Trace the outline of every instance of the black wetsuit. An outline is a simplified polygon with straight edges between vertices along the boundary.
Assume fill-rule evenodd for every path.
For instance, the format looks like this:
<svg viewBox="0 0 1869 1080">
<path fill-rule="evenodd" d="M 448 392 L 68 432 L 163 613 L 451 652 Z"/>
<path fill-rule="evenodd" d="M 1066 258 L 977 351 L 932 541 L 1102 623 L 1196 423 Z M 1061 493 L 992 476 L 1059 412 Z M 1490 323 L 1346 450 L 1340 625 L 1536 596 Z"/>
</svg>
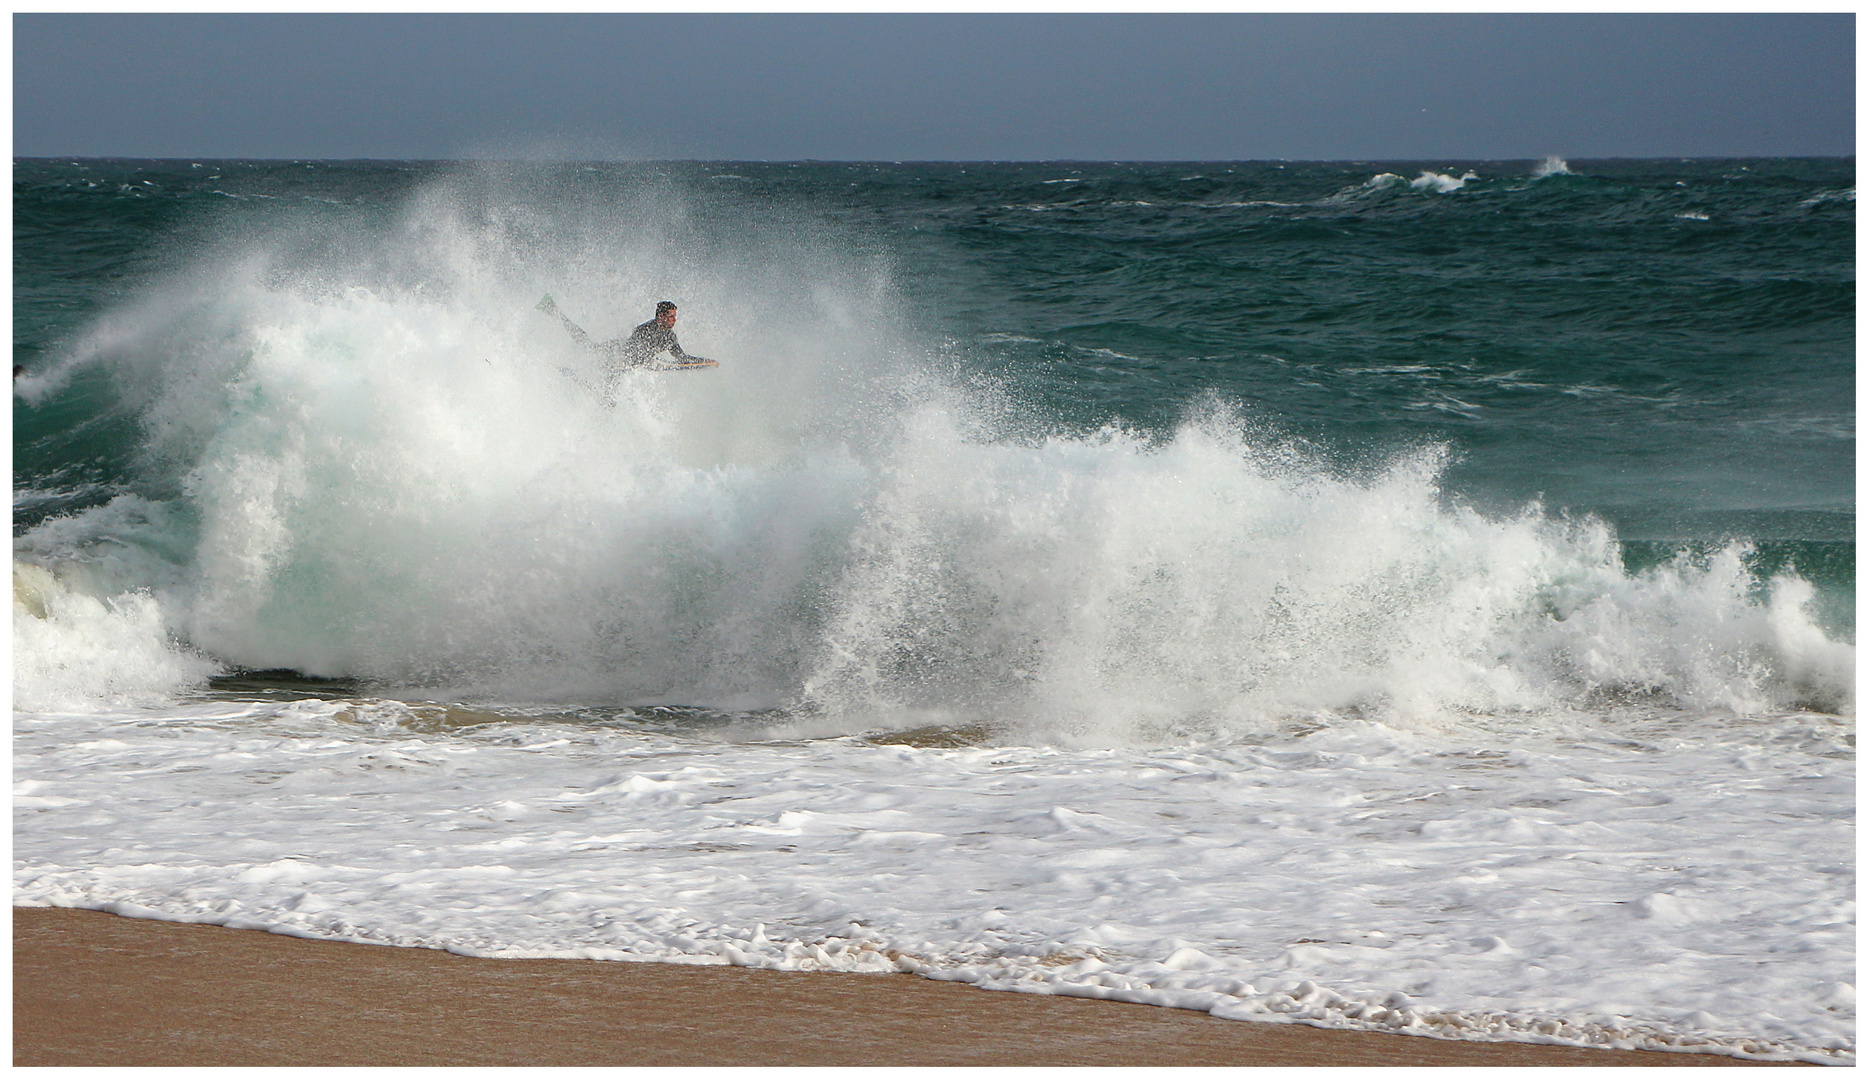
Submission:
<svg viewBox="0 0 1869 1080">
<path fill-rule="evenodd" d="M 603 348 L 607 354 L 619 360 L 626 366 L 646 366 L 652 364 L 656 356 L 666 351 L 679 361 L 695 361 L 700 359 L 684 352 L 677 340 L 672 327 L 664 327 L 654 318 L 635 328 L 627 340 L 606 342 Z"/>
</svg>

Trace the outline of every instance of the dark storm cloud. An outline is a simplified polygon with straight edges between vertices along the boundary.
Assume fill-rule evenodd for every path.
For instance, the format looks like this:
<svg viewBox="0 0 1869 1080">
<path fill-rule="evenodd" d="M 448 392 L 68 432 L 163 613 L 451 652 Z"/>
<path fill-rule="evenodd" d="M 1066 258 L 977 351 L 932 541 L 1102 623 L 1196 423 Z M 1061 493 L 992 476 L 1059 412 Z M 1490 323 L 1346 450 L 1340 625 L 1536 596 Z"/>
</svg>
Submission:
<svg viewBox="0 0 1869 1080">
<path fill-rule="evenodd" d="M 1773 155 L 1853 154 L 1854 16 L 1240 15 L 540 15 L 15 15 L 15 155 L 379 158 L 501 157 L 783 159 L 1297 159 Z"/>
</svg>

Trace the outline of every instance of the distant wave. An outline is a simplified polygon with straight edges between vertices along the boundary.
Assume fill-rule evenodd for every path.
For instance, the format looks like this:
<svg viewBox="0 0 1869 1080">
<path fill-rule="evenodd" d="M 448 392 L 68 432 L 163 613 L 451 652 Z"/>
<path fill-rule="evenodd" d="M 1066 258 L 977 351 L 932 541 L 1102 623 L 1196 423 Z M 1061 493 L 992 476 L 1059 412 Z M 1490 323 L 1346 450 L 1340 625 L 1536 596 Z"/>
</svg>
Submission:
<svg viewBox="0 0 1869 1080">
<path fill-rule="evenodd" d="M 1361 191 L 1375 191 L 1404 188 L 1420 191 L 1432 191 L 1438 193 L 1447 193 L 1459 190 L 1468 182 L 1479 178 L 1477 173 L 1469 171 L 1457 177 L 1424 169 L 1417 178 L 1411 181 L 1398 174 L 1386 172 L 1373 176 L 1361 186 Z"/>
<path fill-rule="evenodd" d="M 1833 191 L 1824 191 L 1802 201 L 1799 205 L 1809 207 L 1832 201 L 1843 201 L 1852 202 L 1856 201 L 1856 190 L 1852 188 Z"/>
<path fill-rule="evenodd" d="M 1432 190 L 1439 193 L 1449 193 L 1463 188 L 1468 181 L 1479 179 L 1477 174 L 1469 170 L 1459 177 L 1424 170 L 1409 186 L 1416 190 Z"/>
<path fill-rule="evenodd" d="M 1532 171 L 1532 179 L 1538 179 L 1558 175 L 1573 175 L 1566 161 L 1557 155 L 1549 155 Z"/>
</svg>

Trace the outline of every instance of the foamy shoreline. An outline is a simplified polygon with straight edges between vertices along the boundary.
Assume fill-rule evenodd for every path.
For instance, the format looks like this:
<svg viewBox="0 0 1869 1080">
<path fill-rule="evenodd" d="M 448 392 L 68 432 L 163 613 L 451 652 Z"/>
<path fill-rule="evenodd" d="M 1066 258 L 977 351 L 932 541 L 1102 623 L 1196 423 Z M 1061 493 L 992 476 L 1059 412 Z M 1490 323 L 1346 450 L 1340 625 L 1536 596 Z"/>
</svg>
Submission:
<svg viewBox="0 0 1869 1080">
<path fill-rule="evenodd" d="M 850 739 L 731 742 L 536 719 L 430 732 L 391 702 L 367 725 L 361 702 L 197 703 L 184 716 L 15 714 L 15 902 L 503 959 L 657 960 L 795 971 L 905 972 L 980 986 L 1198 1010 L 1227 1019 L 1631 1049 L 1720 1051 L 1832 1063 L 1853 1054 L 1849 814 L 1853 766 L 1844 728 L 1814 716 L 1648 732 L 1625 727 L 1479 752 L 1447 738 L 1348 725 L 1262 743 L 1122 750 L 984 746 L 927 749 Z"/>
<path fill-rule="evenodd" d="M 1411 1065 L 1514 1066 L 1779 1064 L 1715 1056 L 1447 1040 L 1223 1020 L 1184 1010 L 992 991 L 906 976 L 768 972 L 738 968 L 561 960 L 488 960 L 423 949 L 384 948 L 138 919 L 68 908 L 14 908 L 14 1065 L 1002 1065 Z"/>
</svg>

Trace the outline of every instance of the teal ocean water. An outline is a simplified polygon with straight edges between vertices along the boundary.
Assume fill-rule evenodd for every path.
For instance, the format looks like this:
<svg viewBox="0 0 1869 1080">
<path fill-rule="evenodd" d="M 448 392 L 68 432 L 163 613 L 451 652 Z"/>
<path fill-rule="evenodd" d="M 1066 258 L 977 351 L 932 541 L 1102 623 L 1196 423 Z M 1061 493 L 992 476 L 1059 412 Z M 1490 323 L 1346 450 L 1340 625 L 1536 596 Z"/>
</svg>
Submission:
<svg viewBox="0 0 1869 1080">
<path fill-rule="evenodd" d="M 1855 430 L 1854 160 L 1572 160 L 1474 162 L 457 164 L 371 162 L 15 161 L 14 466 L 15 900 L 474 953 L 912 972 L 989 986 L 1202 1008 L 1221 1016 L 1442 1035 L 1853 1061 Z M 718 369 L 615 370 L 536 306 L 544 294 L 599 341 L 624 335 L 672 299 L 681 345 Z"/>
</svg>

